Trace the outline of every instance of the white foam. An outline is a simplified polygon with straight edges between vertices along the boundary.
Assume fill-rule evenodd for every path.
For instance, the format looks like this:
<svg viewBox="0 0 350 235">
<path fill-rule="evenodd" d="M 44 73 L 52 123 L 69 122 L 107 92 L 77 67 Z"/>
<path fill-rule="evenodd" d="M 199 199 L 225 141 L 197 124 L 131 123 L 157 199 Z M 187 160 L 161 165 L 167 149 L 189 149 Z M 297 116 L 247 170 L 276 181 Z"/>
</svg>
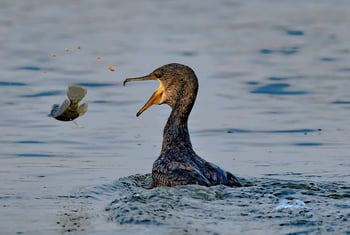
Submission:
<svg viewBox="0 0 350 235">
<path fill-rule="evenodd" d="M 275 210 L 282 210 L 287 209 L 292 210 L 307 209 L 311 209 L 301 200 L 297 199 L 291 200 L 284 199 L 279 202 L 280 203 L 276 206 Z"/>
</svg>

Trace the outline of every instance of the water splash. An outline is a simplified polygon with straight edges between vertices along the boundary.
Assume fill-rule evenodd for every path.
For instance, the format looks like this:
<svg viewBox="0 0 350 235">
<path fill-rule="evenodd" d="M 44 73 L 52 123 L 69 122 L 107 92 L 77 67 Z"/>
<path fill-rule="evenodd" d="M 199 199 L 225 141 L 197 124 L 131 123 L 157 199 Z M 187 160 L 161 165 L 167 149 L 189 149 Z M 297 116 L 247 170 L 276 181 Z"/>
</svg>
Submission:
<svg viewBox="0 0 350 235">
<path fill-rule="evenodd" d="M 310 210 L 310 208 L 306 206 L 305 202 L 301 201 L 303 200 L 296 199 L 290 200 L 284 199 L 282 200 L 281 200 L 279 204 L 276 206 L 275 210 L 280 211 L 285 209 L 294 210 L 302 210 L 302 209 L 306 210 Z"/>
<path fill-rule="evenodd" d="M 302 231 L 309 233 L 317 231 L 349 232 L 341 223 L 350 220 L 349 207 L 350 189 L 345 182 L 317 183 L 266 178 L 260 179 L 240 179 L 245 187 L 239 188 L 231 188 L 221 185 L 210 187 L 206 187 L 195 185 L 189 185 L 170 187 L 150 188 L 152 176 L 148 175 L 135 175 L 119 179 L 112 184 L 102 185 L 80 193 L 80 199 L 89 200 L 91 204 L 101 201 L 110 201 L 105 209 L 106 219 L 116 225 L 115 231 L 141 230 L 158 231 L 160 235 L 165 232 L 186 234 L 201 233 L 211 234 L 254 233 L 254 228 L 265 229 L 273 233 L 286 233 Z M 331 197 L 336 190 L 339 197 Z M 94 216 L 88 215 L 85 219 Z"/>
</svg>

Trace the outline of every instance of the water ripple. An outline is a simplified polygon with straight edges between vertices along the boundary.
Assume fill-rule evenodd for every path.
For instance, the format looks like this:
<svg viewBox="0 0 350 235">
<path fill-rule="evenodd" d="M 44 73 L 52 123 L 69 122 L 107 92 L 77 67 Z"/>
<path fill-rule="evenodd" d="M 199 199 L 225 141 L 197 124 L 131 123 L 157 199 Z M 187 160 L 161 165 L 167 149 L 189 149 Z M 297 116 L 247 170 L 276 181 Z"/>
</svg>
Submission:
<svg viewBox="0 0 350 235">
<path fill-rule="evenodd" d="M 34 140 L 24 140 L 22 141 L 18 141 L 14 143 L 23 144 L 45 144 L 46 142 Z"/>
<path fill-rule="evenodd" d="M 321 61 L 326 62 L 331 62 L 336 61 L 336 59 L 331 57 L 324 57 L 320 58 Z"/>
<path fill-rule="evenodd" d="M 303 36 L 304 34 L 304 32 L 300 30 L 285 30 L 285 31 L 287 35 L 296 36 Z"/>
<path fill-rule="evenodd" d="M 40 92 L 32 94 L 24 95 L 23 95 L 19 97 L 26 98 L 35 98 L 40 97 L 53 96 L 63 94 L 63 92 L 62 91 L 54 90 L 55 91 L 50 91 Z"/>
<path fill-rule="evenodd" d="M 269 77 L 268 79 L 272 81 L 278 81 L 287 80 L 287 78 L 279 77 Z"/>
<path fill-rule="evenodd" d="M 116 86 L 116 84 L 114 83 L 96 83 L 90 82 L 88 83 L 79 83 L 75 84 L 78 86 L 89 87 L 105 87 L 112 86 Z"/>
<path fill-rule="evenodd" d="M 285 55 L 293 55 L 299 52 L 299 48 L 295 46 L 293 47 L 284 48 L 276 50 L 270 49 L 265 48 L 260 50 L 260 53 L 263 54 L 273 54 L 275 53 Z"/>
<path fill-rule="evenodd" d="M 17 157 L 52 157 L 56 156 L 54 154 L 38 153 L 22 153 L 20 154 L 16 154 Z"/>
<path fill-rule="evenodd" d="M 120 226 L 126 225 L 141 226 L 152 226 L 176 233 L 189 234 L 195 230 L 199 233 L 207 233 L 211 234 L 220 233 L 243 232 L 235 230 L 242 223 L 247 224 L 245 233 L 254 232 L 250 229 L 258 226 L 261 230 L 263 224 L 266 224 L 265 228 L 272 232 L 295 232 L 303 230 L 309 233 L 316 230 L 321 231 L 331 230 L 339 232 L 346 232 L 347 228 L 340 223 L 350 220 L 348 201 L 350 197 L 350 188 L 343 182 L 318 183 L 303 181 L 262 178 L 240 179 L 245 187 L 239 188 L 230 188 L 222 185 L 210 187 L 205 187 L 197 185 L 188 185 L 172 187 L 148 188 L 152 177 L 148 175 L 138 175 L 122 178 L 109 185 L 102 185 L 79 194 L 93 200 L 104 198 L 113 198 L 105 210 L 109 221 L 116 223 Z M 289 229 L 284 230 L 285 226 Z"/>
<path fill-rule="evenodd" d="M 257 88 L 251 91 L 251 93 L 260 94 L 280 95 L 300 95 L 307 94 L 310 92 L 304 91 L 287 91 L 286 88 L 290 87 L 290 85 L 285 83 L 273 83 L 275 84 L 270 84 L 260 87 Z"/>
<path fill-rule="evenodd" d="M 333 102 L 331 103 L 333 104 L 350 104 L 350 101 L 338 100 Z"/>
<path fill-rule="evenodd" d="M 315 142 L 307 142 L 303 143 L 295 143 L 295 146 L 303 146 L 307 147 L 312 146 L 320 146 L 325 145 L 323 143 Z"/>
<path fill-rule="evenodd" d="M 17 68 L 19 70 L 36 71 L 40 71 L 42 69 L 40 67 L 34 66 L 22 66 Z"/>
<path fill-rule="evenodd" d="M 244 129 L 231 128 L 227 129 L 213 129 L 196 131 L 194 132 L 198 133 L 216 133 L 220 132 L 233 133 L 283 133 L 301 133 L 305 134 L 315 132 L 319 132 L 323 130 L 321 129 L 310 129 L 306 128 L 302 129 L 289 129 L 271 130 L 252 130 Z"/>
<path fill-rule="evenodd" d="M 0 81 L 0 86 L 24 86 L 28 85 L 26 83 L 18 82 L 10 82 Z"/>
</svg>

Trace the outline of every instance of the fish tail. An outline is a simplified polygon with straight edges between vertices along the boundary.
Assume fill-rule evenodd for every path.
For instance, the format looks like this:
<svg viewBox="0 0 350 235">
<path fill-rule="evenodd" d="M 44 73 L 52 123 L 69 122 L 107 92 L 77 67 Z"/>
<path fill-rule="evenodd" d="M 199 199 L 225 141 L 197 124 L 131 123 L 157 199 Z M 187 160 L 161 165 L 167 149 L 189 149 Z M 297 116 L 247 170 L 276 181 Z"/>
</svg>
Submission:
<svg viewBox="0 0 350 235">
<path fill-rule="evenodd" d="M 87 89 L 82 87 L 75 86 L 71 86 L 68 88 L 67 95 L 69 99 L 73 103 L 77 103 L 81 101 L 85 96 L 87 92 Z"/>
</svg>

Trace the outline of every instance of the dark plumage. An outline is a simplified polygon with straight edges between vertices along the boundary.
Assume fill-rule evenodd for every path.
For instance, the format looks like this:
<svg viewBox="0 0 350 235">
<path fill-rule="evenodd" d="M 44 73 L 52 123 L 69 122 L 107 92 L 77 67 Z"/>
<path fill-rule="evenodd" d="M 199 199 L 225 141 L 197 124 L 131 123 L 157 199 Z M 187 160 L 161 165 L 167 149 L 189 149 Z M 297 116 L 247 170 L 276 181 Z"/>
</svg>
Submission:
<svg viewBox="0 0 350 235">
<path fill-rule="evenodd" d="M 225 171 L 216 165 L 206 161 L 197 155 L 193 150 L 188 130 L 188 118 L 195 101 L 198 89 L 198 81 L 194 72 L 190 67 L 180 64 L 173 63 L 162 66 L 146 76 L 135 78 L 128 78 L 124 81 L 124 85 L 128 82 L 132 81 L 155 80 L 159 81 L 160 85 L 148 101 L 140 110 L 137 114 L 138 116 L 149 107 L 153 104 L 168 104 L 172 110 L 164 129 L 162 148 L 160 155 L 153 165 L 152 173 L 153 183 L 154 187 L 161 186 L 170 186 L 190 184 L 197 184 L 207 186 L 222 184 L 229 186 L 241 186 L 237 178 L 229 172 Z"/>
</svg>

